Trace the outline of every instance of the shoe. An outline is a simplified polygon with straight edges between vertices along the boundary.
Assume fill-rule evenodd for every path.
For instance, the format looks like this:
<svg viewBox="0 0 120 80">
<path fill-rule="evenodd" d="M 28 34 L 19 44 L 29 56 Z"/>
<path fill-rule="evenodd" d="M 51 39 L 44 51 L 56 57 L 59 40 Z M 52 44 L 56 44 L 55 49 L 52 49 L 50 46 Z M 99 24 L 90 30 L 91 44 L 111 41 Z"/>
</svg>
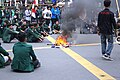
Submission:
<svg viewBox="0 0 120 80">
<path fill-rule="evenodd" d="M 37 68 L 41 67 L 41 64 L 39 62 L 35 68 Z"/>
<path fill-rule="evenodd" d="M 39 60 L 34 60 L 36 61 L 33 61 L 34 68 L 39 68 L 41 66 L 41 62 L 40 64 Z"/>
<path fill-rule="evenodd" d="M 108 57 L 107 57 L 103 55 L 102 58 L 106 60 L 108 60 Z"/>
<path fill-rule="evenodd" d="M 113 59 L 108 55 L 106 54 L 101 57 L 104 58 L 106 60 L 113 61 Z"/>
<path fill-rule="evenodd" d="M 105 58 L 104 54 L 103 56 L 102 54 L 102 58 Z"/>
<path fill-rule="evenodd" d="M 113 61 L 113 59 L 109 56 L 108 55 L 108 60 Z"/>
<path fill-rule="evenodd" d="M 7 66 L 11 64 L 11 60 L 9 60 L 3 65 Z"/>
<path fill-rule="evenodd" d="M 101 57 L 107 60 L 108 59 L 108 55 L 106 54 L 105 54 Z"/>
<path fill-rule="evenodd" d="M 104 54 L 105 57 L 108 57 L 108 54 Z"/>
</svg>

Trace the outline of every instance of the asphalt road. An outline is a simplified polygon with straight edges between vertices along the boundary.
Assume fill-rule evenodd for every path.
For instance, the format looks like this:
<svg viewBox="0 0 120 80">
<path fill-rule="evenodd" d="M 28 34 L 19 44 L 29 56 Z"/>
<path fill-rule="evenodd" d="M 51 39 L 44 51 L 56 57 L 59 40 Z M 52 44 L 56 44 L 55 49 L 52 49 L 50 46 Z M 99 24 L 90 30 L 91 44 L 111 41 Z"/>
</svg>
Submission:
<svg viewBox="0 0 120 80">
<path fill-rule="evenodd" d="M 102 59 L 101 57 L 100 40 L 98 35 L 91 34 L 83 35 L 77 34 L 75 37 L 76 40 L 75 43 L 80 45 L 73 46 L 68 48 L 69 49 L 59 48 L 50 48 L 52 47 L 47 45 L 47 43 L 50 43 L 50 41 L 46 39 L 45 39 L 43 43 L 30 43 L 28 44 L 32 44 L 35 50 L 35 52 L 42 65 L 41 67 L 37 69 L 33 72 L 29 73 L 20 73 L 12 72 L 10 66 L 0 69 L 0 80 L 101 80 L 120 80 L 120 45 L 116 44 L 114 44 L 114 48 L 111 57 L 115 60 L 111 61 L 107 61 Z M 7 43 L 2 43 L 2 45 L 5 49 L 9 51 L 11 57 L 13 57 L 13 55 L 11 51 L 12 47 L 17 40 L 13 40 L 12 43 L 6 44 Z M 51 35 L 54 39 L 58 36 L 56 35 Z M 1 38 L 0 41 L 1 42 L 2 42 Z M 109 75 L 108 77 L 106 76 Z M 74 52 L 71 52 L 72 51 Z M 100 71 L 97 71 L 98 70 Z"/>
</svg>

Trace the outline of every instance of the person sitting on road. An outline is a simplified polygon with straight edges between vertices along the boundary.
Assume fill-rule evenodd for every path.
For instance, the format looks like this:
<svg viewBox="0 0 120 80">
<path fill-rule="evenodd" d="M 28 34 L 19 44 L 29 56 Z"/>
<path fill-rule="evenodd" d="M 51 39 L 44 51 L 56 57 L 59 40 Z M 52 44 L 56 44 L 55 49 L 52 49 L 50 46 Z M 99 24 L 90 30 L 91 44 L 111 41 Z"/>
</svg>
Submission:
<svg viewBox="0 0 120 80">
<path fill-rule="evenodd" d="M 26 25 L 22 24 L 24 25 L 22 25 L 18 27 L 17 27 L 16 31 L 21 32 L 25 32 L 26 28 Z"/>
<path fill-rule="evenodd" d="M 43 27 L 39 25 L 41 24 L 37 23 L 35 26 L 36 31 L 40 34 L 42 34 L 40 35 L 44 37 L 48 36 L 47 32 L 45 32 Z"/>
<path fill-rule="evenodd" d="M 56 34 L 60 33 L 60 26 L 58 21 L 56 21 L 56 22 L 53 26 L 53 30 L 54 34 Z"/>
<path fill-rule="evenodd" d="M 0 42 L 0 68 L 4 68 L 5 66 L 10 65 L 11 61 L 11 59 L 8 52 L 4 49 L 2 47 Z"/>
<path fill-rule="evenodd" d="M 42 42 L 43 40 L 43 39 L 40 33 L 36 31 L 34 25 L 35 27 L 35 23 L 31 23 L 29 27 L 26 31 L 27 35 L 27 42 Z"/>
<path fill-rule="evenodd" d="M 17 34 L 20 32 L 15 31 L 13 28 L 12 24 L 8 24 L 7 27 L 5 27 L 2 39 L 4 43 L 9 43 L 15 38 L 17 38 Z"/>
<path fill-rule="evenodd" d="M 26 39 L 26 34 L 24 32 L 20 32 L 22 33 L 19 33 L 18 38 L 19 42 L 15 43 L 13 47 L 13 53 L 14 55 L 11 67 L 12 70 L 16 72 L 30 72 L 35 71 L 33 70 L 37 68 L 40 67 L 40 63 L 35 54 L 33 50 L 32 45 L 26 43 L 27 37 Z"/>
</svg>

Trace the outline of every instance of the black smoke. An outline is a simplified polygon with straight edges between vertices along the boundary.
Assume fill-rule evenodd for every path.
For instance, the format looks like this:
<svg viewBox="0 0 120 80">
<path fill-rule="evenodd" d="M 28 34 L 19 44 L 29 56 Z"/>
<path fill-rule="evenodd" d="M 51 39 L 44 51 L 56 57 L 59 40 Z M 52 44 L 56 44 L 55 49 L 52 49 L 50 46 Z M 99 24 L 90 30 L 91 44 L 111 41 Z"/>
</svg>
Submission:
<svg viewBox="0 0 120 80">
<path fill-rule="evenodd" d="M 84 22 L 92 20 L 94 18 L 98 11 L 98 5 L 97 0 L 74 0 L 72 4 L 69 6 L 66 4 L 62 11 L 61 16 L 61 26 L 64 33 L 64 30 L 67 34 L 68 32 L 68 35 L 72 36 L 73 32 L 77 30 L 75 29 L 78 29 L 84 27 L 84 25 L 83 27 Z"/>
<path fill-rule="evenodd" d="M 76 25 L 79 25 L 81 22 L 81 20 L 86 20 L 84 21 L 89 20 L 92 18 L 93 18 L 94 14 L 95 12 L 96 14 L 97 8 L 96 4 L 97 4 L 96 0 L 74 0 L 72 4 L 69 6 L 66 4 L 62 12 L 61 17 L 62 15 L 62 21 L 61 19 L 62 23 L 62 29 L 65 30 L 67 29 L 69 31 L 73 31 L 75 29 Z M 77 26 L 77 27 L 81 27 L 82 26 Z"/>
</svg>

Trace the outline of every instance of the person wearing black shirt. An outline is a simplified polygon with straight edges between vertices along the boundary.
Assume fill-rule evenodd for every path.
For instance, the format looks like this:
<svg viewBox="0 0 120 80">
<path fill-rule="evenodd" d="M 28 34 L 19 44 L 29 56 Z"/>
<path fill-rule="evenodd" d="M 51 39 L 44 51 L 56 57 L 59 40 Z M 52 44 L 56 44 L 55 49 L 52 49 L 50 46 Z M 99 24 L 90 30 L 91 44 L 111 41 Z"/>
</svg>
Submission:
<svg viewBox="0 0 120 80">
<path fill-rule="evenodd" d="M 101 38 L 101 42 L 102 52 L 103 58 L 110 60 L 112 60 L 110 56 L 113 48 L 113 39 L 114 29 L 116 29 L 116 22 L 114 17 L 114 13 L 113 12 L 109 10 L 109 8 L 111 4 L 111 0 L 104 0 L 104 3 L 105 9 L 99 13 L 98 18 L 98 30 Z M 107 44 L 106 40 L 107 42 L 108 40 L 108 46 Z M 116 30 L 115 31 L 116 33 Z"/>
</svg>

